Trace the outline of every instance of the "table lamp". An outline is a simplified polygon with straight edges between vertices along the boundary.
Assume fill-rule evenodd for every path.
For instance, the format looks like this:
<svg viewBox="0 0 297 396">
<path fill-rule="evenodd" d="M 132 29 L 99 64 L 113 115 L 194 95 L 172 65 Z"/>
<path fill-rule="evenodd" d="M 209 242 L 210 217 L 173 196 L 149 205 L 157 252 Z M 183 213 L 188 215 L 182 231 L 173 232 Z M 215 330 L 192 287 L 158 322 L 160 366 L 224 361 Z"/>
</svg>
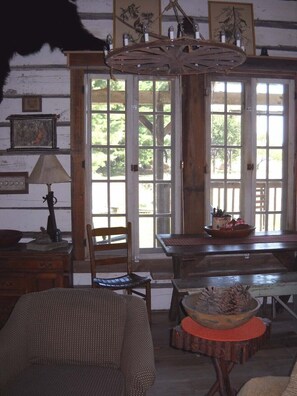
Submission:
<svg viewBox="0 0 297 396">
<path fill-rule="evenodd" d="M 51 184 L 56 183 L 63 183 L 68 182 L 71 180 L 69 176 L 55 155 L 41 155 L 38 160 L 29 177 L 29 183 L 36 184 L 47 184 L 48 190 L 48 194 L 43 198 L 43 202 L 47 201 L 49 212 L 48 220 L 47 225 L 47 232 L 53 242 L 59 242 L 61 239 L 60 231 L 57 227 L 55 217 L 54 206 L 57 202 L 57 201 L 51 188 Z"/>
</svg>

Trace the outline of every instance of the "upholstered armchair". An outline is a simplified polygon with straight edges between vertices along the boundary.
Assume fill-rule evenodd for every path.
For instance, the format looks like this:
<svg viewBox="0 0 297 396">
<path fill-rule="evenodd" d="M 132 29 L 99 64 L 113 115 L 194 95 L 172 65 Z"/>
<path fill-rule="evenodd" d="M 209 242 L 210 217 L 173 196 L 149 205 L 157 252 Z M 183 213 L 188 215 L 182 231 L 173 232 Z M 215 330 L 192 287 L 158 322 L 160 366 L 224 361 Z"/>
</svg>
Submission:
<svg viewBox="0 0 297 396">
<path fill-rule="evenodd" d="M 272 376 L 256 377 L 251 379 L 245 383 L 236 396 L 297 396 L 297 363 L 296 361 L 289 376 Z"/>
<path fill-rule="evenodd" d="M 58 288 L 24 295 L 19 299 L 9 319 L 0 332 L 0 396 L 69 396 L 142 396 L 153 385 L 155 378 L 154 354 L 151 333 L 145 303 L 141 298 L 129 295 L 120 295 L 108 290 L 87 288 L 83 289 Z"/>
</svg>

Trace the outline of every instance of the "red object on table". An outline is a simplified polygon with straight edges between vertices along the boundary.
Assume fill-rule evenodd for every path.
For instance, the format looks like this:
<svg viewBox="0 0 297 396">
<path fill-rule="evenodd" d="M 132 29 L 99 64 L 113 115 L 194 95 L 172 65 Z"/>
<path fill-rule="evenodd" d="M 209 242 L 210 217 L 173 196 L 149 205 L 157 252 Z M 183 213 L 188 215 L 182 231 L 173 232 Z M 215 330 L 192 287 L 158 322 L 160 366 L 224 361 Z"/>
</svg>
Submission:
<svg viewBox="0 0 297 396">
<path fill-rule="evenodd" d="M 194 336 L 200 337 L 207 340 L 216 341 L 228 341 L 232 342 L 239 341 L 244 341 L 256 338 L 264 334 L 266 330 L 266 327 L 262 320 L 257 317 L 254 317 L 244 324 L 238 327 L 231 329 L 227 329 L 223 330 L 213 329 L 205 327 L 199 324 L 189 317 L 187 317 L 182 320 L 181 325 L 182 329 L 188 333 Z"/>
<path fill-rule="evenodd" d="M 232 329 L 222 330 L 217 330 L 204 327 L 194 321 L 189 316 L 182 320 L 181 325 L 175 327 L 171 333 L 171 346 L 180 349 L 196 353 L 200 353 L 212 358 L 216 373 L 217 379 L 207 394 L 207 396 L 213 396 L 217 391 L 222 396 L 232 396 L 237 394 L 236 390 L 232 388 L 230 381 L 229 375 L 235 363 L 243 363 L 256 353 L 269 337 L 271 321 L 255 317 L 243 325 Z"/>
</svg>

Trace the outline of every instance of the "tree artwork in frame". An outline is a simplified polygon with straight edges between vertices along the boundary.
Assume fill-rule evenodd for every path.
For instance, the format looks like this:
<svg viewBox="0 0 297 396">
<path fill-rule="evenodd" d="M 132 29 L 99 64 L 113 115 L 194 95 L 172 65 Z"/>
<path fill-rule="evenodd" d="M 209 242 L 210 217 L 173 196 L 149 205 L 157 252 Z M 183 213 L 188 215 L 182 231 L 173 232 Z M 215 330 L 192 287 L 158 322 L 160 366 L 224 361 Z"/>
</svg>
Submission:
<svg viewBox="0 0 297 396">
<path fill-rule="evenodd" d="M 56 121 L 59 116 L 55 114 L 43 114 L 41 115 L 11 115 L 6 118 L 10 120 L 11 126 L 10 130 L 11 134 L 11 150 L 32 150 L 36 149 L 40 150 L 45 149 L 57 149 L 56 140 Z"/>
<path fill-rule="evenodd" d="M 255 38 L 254 27 L 253 4 L 249 3 L 239 3 L 220 1 L 208 1 L 209 15 L 209 35 L 211 40 L 221 41 L 221 35 L 224 34 L 226 44 L 233 44 L 237 45 L 239 39 L 240 41 L 240 45 L 247 55 L 255 55 Z"/>
<path fill-rule="evenodd" d="M 151 34 L 156 34 L 158 39 L 161 30 L 160 7 L 160 0 L 134 0 L 136 1 L 128 0 L 114 0 L 114 19 L 113 23 L 114 29 L 114 48 L 122 48 L 124 44 L 124 35 L 127 37 L 129 44 L 135 44 L 141 42 L 143 38 L 144 28 L 149 34 L 150 40 L 153 39 Z"/>
</svg>

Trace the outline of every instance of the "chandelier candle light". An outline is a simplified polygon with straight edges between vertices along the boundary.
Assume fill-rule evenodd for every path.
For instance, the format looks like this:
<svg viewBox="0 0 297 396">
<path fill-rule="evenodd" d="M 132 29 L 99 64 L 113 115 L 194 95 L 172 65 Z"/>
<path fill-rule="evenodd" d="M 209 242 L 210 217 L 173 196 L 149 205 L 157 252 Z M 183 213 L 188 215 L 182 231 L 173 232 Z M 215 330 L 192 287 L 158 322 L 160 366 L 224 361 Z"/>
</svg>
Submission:
<svg viewBox="0 0 297 396">
<path fill-rule="evenodd" d="M 143 36 L 143 42 L 129 45 L 125 39 L 123 48 L 113 49 L 110 34 L 107 40 L 107 49 L 105 52 L 105 63 L 110 67 L 111 71 L 116 70 L 122 72 L 142 75 L 171 76 L 198 74 L 217 72 L 225 72 L 236 67 L 245 62 L 247 56 L 240 45 L 240 36 L 236 41 L 236 45 L 226 44 L 222 36 L 221 42 L 204 40 L 199 31 L 198 24 L 191 18 L 187 16 L 176 0 L 171 0 L 164 11 L 173 8 L 178 25 L 178 37 L 175 37 L 174 27 L 170 26 L 168 33 L 168 37 L 149 33 L 146 26 L 141 26 L 134 28 L 137 32 L 142 32 Z M 182 14 L 183 18 L 181 23 L 178 17 L 178 11 Z M 150 36 L 158 38 L 150 41 Z"/>
</svg>

